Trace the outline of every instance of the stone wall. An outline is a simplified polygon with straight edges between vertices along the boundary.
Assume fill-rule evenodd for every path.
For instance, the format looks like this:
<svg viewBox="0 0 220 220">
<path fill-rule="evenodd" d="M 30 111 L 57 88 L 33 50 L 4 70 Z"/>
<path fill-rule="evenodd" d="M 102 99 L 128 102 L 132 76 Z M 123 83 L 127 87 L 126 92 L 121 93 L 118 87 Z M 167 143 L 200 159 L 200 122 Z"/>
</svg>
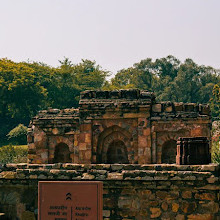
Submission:
<svg viewBox="0 0 220 220">
<path fill-rule="evenodd" d="M 103 199 L 103 219 L 106 220 L 127 220 L 131 219 L 146 220 L 150 219 L 177 220 L 216 220 L 220 219 L 220 209 L 219 205 L 220 197 L 220 166 L 215 164 L 205 165 L 163 165 L 159 164 L 149 165 L 96 164 L 92 165 L 68 164 L 61 164 L 8 164 L 0 168 L 0 212 L 6 213 L 7 219 L 14 220 L 16 219 L 29 220 L 37 219 L 37 205 L 38 181 L 43 180 L 84 181 L 103 181 L 104 188 Z"/>
</svg>

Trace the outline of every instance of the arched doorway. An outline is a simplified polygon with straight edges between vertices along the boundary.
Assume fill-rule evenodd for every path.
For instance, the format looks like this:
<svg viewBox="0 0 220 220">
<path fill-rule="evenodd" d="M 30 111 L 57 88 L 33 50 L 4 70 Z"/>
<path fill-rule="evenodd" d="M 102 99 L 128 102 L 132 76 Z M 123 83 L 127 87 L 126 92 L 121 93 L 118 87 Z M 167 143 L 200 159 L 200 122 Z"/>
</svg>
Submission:
<svg viewBox="0 0 220 220">
<path fill-rule="evenodd" d="M 177 144 L 175 140 L 169 140 L 165 142 L 162 147 L 162 161 L 161 159 L 162 163 L 164 163 L 171 164 L 176 163 L 176 158 L 177 148 Z"/>
<path fill-rule="evenodd" d="M 68 145 L 64 143 L 62 143 L 58 144 L 55 148 L 54 157 L 54 163 L 68 163 L 72 162 L 70 157 L 70 153 Z"/>
<path fill-rule="evenodd" d="M 115 140 L 109 145 L 107 153 L 107 163 L 111 164 L 116 163 L 124 164 L 128 163 L 128 159 L 126 147 L 123 141 L 119 140 Z"/>
</svg>

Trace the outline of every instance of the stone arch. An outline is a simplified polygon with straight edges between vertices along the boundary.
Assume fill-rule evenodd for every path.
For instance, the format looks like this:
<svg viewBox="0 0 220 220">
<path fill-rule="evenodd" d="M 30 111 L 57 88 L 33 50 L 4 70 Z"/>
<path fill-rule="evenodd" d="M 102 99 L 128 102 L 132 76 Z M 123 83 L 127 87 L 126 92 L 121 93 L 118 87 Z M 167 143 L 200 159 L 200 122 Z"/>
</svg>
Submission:
<svg viewBox="0 0 220 220">
<path fill-rule="evenodd" d="M 167 143 L 172 140 L 176 142 L 177 141 L 179 137 L 186 137 L 190 135 L 190 130 L 182 129 L 181 129 L 177 131 L 179 132 L 170 132 L 166 131 L 157 133 L 156 144 L 157 142 L 156 148 L 157 146 L 156 152 L 157 150 L 156 156 L 157 154 L 156 159 L 157 163 L 162 163 L 163 151 L 164 153 L 163 148 L 164 145 L 167 141 Z"/>
<path fill-rule="evenodd" d="M 50 163 L 54 163 L 55 152 L 56 148 L 59 144 L 67 145 L 68 147 L 69 152 L 70 150 L 71 158 L 72 158 L 73 158 L 74 148 L 74 137 L 73 135 L 63 136 L 58 136 L 52 135 L 54 136 L 49 136 L 48 141 L 48 151 L 49 158 L 48 162 Z M 71 162 L 73 162 L 72 159 L 71 159 Z"/>
<path fill-rule="evenodd" d="M 171 139 L 167 141 L 162 145 L 162 153 L 161 162 L 164 163 L 171 164 L 176 163 L 176 159 L 177 147 L 177 142 L 175 140 Z"/>
<path fill-rule="evenodd" d="M 68 145 L 64 143 L 60 143 L 55 146 L 54 157 L 54 163 L 70 163 L 71 161 L 70 153 Z"/>
<path fill-rule="evenodd" d="M 125 153 L 125 157 L 127 158 L 127 163 L 132 160 L 130 159 L 134 156 L 131 150 L 133 145 L 133 141 L 132 136 L 128 131 L 118 126 L 111 126 L 113 127 L 106 128 L 99 136 L 98 142 L 97 157 L 98 160 L 96 161 L 99 163 L 107 163 L 108 161 L 108 152 L 112 151 L 110 150 L 109 150 L 111 146 L 115 144 L 118 146 L 115 150 L 120 148 L 119 145 L 121 145 L 121 151 Z"/>
</svg>

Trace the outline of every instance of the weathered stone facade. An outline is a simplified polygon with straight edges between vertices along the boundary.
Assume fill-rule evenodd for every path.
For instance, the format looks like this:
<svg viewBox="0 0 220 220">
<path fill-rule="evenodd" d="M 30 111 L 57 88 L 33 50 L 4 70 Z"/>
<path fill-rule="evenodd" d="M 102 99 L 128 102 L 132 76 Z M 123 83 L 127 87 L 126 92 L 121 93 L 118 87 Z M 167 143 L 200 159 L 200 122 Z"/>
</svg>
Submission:
<svg viewBox="0 0 220 220">
<path fill-rule="evenodd" d="M 28 163 L 39 163 L 69 162 L 78 164 L 111 163 L 148 164 L 155 163 L 175 163 L 176 147 L 176 142 L 179 137 L 195 137 L 202 136 L 207 137 L 210 141 L 211 131 L 211 123 L 210 110 L 208 105 L 189 103 L 156 102 L 154 94 L 152 93 L 135 89 L 136 90 L 102 91 L 86 91 L 81 93 L 79 105 L 79 109 L 51 109 L 40 111 L 37 116 L 33 118 L 29 126 L 28 139 L 29 150 L 28 159 Z"/>
<path fill-rule="evenodd" d="M 146 220 L 150 219 L 161 220 L 220 220 L 220 182 L 219 173 L 220 169 L 219 165 L 190 165 L 150 164 L 146 165 L 122 164 L 61 164 L 57 164 L 8 164 L 4 167 L 0 167 L 0 213 L 5 213 L 6 219 L 15 220 L 36 220 L 38 211 L 37 203 L 38 187 L 38 181 L 43 180 L 52 181 L 56 180 L 69 181 L 102 181 L 104 189 L 103 194 L 103 220 Z"/>
</svg>

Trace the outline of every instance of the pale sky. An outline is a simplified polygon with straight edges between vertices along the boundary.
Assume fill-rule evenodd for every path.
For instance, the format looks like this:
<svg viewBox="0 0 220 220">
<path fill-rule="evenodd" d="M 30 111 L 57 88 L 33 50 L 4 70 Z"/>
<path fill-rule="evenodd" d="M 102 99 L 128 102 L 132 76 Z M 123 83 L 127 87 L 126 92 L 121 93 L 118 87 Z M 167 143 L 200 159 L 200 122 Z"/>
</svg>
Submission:
<svg viewBox="0 0 220 220">
<path fill-rule="evenodd" d="M 40 61 L 48 64 L 52 66 L 59 66 L 58 60 L 62 60 L 64 56 L 69 58 L 74 63 L 78 63 L 82 59 L 89 59 L 94 60 L 105 69 L 115 73 L 120 69 L 130 67 L 136 62 L 149 57 L 154 59 L 164 57 L 170 54 L 175 56 L 182 61 L 187 58 L 192 58 L 196 63 L 212 66 L 216 68 L 220 68 L 220 0 L 0 0 L 0 58 L 6 57 L 16 62 L 29 60 L 34 61 Z"/>
</svg>

